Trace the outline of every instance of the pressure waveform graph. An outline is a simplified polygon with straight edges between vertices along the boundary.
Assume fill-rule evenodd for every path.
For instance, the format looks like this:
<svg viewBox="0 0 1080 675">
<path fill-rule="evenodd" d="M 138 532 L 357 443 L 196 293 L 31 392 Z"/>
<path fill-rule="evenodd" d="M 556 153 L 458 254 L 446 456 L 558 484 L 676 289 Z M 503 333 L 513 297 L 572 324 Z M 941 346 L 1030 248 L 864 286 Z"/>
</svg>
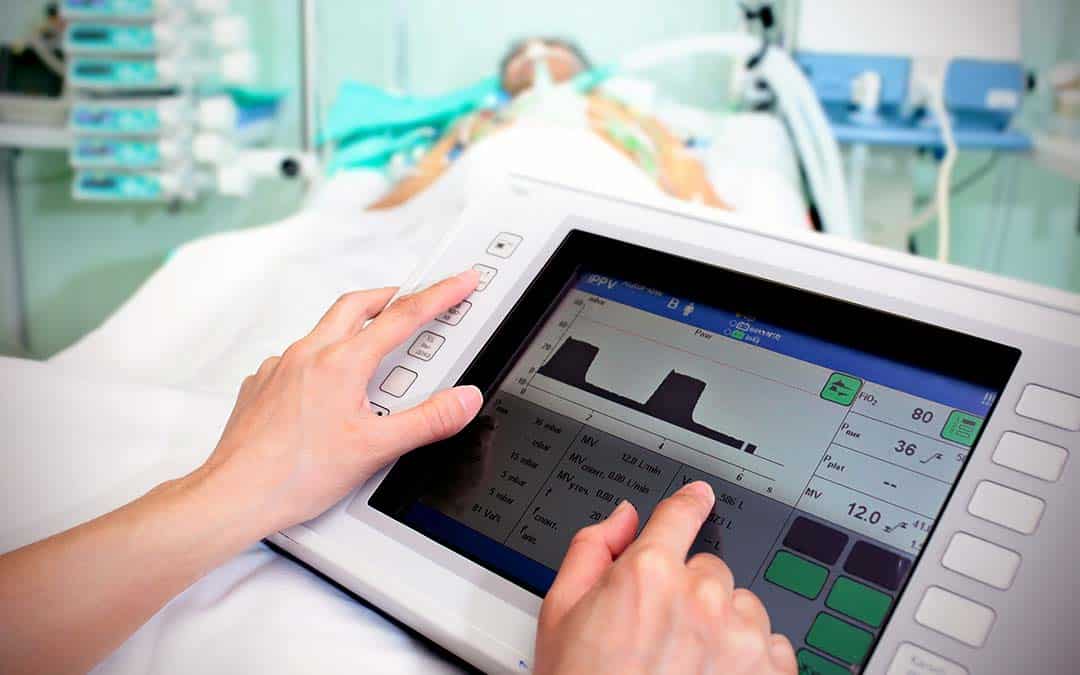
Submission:
<svg viewBox="0 0 1080 675">
<path fill-rule="evenodd" d="M 588 342 L 568 337 L 547 362 L 538 369 L 538 373 L 611 402 L 643 413 L 718 442 L 731 448 L 753 454 L 758 450 L 756 445 L 717 430 L 693 421 L 693 413 L 708 383 L 671 370 L 657 388 L 644 403 L 592 384 L 586 380 L 586 374 L 599 353 L 599 348 Z"/>
</svg>

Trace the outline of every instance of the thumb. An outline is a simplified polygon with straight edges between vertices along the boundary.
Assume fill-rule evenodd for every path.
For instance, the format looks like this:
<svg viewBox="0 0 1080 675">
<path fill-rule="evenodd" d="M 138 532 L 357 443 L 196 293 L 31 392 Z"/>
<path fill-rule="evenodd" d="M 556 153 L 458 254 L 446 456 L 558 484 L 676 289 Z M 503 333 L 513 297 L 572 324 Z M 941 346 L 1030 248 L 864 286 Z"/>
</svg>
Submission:
<svg viewBox="0 0 1080 675">
<path fill-rule="evenodd" d="M 599 580 L 617 558 L 633 541 L 638 525 L 638 514 L 630 502 L 623 500 L 604 521 L 582 529 L 575 535 L 563 560 L 555 580 L 544 601 L 540 617 L 540 626 L 556 625 Z"/>
<path fill-rule="evenodd" d="M 459 432 L 476 416 L 483 404 L 483 398 L 479 389 L 472 385 L 456 387 L 436 393 L 422 403 L 407 410 L 376 421 L 380 432 L 373 449 L 379 455 L 388 462 L 414 449 L 449 437 Z"/>
</svg>

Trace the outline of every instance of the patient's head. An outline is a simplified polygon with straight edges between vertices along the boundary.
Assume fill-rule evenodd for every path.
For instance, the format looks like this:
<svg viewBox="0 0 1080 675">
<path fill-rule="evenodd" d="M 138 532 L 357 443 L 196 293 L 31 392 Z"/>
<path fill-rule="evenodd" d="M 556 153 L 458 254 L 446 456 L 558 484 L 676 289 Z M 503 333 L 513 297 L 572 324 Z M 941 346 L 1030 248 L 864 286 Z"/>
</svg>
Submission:
<svg viewBox="0 0 1080 675">
<path fill-rule="evenodd" d="M 556 38 L 528 38 L 514 43 L 500 62 L 500 79 L 503 89 L 512 97 L 533 86 L 535 75 L 535 64 L 541 59 L 545 62 L 553 82 L 564 82 L 590 67 L 589 61 L 580 48 L 572 42 Z"/>
</svg>

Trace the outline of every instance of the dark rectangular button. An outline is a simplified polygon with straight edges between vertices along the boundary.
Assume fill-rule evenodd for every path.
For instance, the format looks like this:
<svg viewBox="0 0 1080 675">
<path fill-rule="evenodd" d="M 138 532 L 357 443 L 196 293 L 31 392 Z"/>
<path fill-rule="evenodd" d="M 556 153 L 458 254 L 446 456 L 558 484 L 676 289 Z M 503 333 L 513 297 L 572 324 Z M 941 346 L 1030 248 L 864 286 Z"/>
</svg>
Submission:
<svg viewBox="0 0 1080 675">
<path fill-rule="evenodd" d="M 844 570 L 853 575 L 893 591 L 897 590 L 906 577 L 911 565 L 911 561 L 891 552 L 864 541 L 857 541 L 844 564 Z"/>
<path fill-rule="evenodd" d="M 848 535 L 813 520 L 800 516 L 796 518 L 783 541 L 783 545 L 829 565 L 835 564 L 848 540 Z"/>
</svg>

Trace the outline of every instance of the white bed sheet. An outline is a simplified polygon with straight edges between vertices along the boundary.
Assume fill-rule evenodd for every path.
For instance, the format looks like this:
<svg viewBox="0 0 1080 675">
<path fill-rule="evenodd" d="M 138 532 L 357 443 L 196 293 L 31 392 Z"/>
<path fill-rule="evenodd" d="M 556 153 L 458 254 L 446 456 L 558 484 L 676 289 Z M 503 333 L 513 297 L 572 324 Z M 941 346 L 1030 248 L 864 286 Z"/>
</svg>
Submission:
<svg viewBox="0 0 1080 675">
<path fill-rule="evenodd" d="M 495 176 L 508 170 L 523 170 L 610 194 L 662 198 L 654 184 L 605 143 L 585 131 L 525 127 L 505 132 L 478 146 L 429 191 L 394 211 L 363 214 L 362 207 L 382 188 L 376 176 L 355 174 L 334 178 L 302 213 L 274 225 L 205 238 L 182 247 L 136 294 L 98 329 L 45 365 L 0 359 L 0 376 L 7 384 L 2 412 L 5 429 L 15 440 L 5 464 L 20 467 L 0 478 L 7 513 L 17 514 L 0 526 L 0 551 L 14 548 L 104 512 L 197 465 L 212 449 L 242 378 L 307 331 L 338 295 L 353 289 L 400 284 L 478 192 Z M 426 673 L 456 672 L 457 668 L 384 619 L 311 574 L 259 546 L 218 569 L 170 603 L 95 671 L 100 674 L 258 672 L 279 674 L 315 672 Z M 772 226 L 802 227 L 801 207 L 761 218 Z M 798 192 L 781 176 L 774 182 L 789 204 L 799 203 Z"/>
</svg>

